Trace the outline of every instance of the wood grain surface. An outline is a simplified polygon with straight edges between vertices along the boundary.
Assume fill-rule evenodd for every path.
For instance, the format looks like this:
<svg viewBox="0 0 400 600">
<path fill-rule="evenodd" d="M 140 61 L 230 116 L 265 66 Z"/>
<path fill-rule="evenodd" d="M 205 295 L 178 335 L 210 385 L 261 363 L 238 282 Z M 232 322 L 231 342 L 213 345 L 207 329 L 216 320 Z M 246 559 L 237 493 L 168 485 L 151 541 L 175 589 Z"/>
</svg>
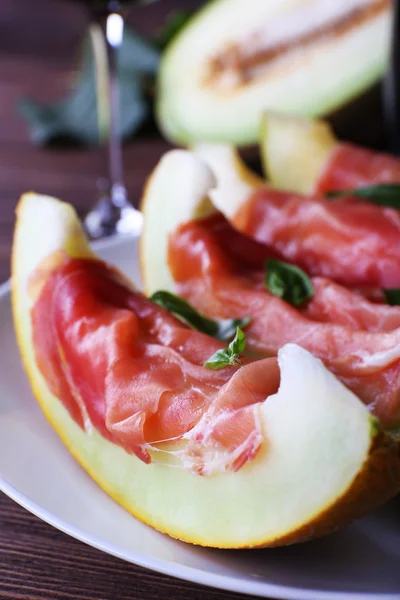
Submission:
<svg viewBox="0 0 400 600">
<path fill-rule="evenodd" d="M 67 87 L 79 40 L 86 26 L 86 18 L 79 6 L 56 0 L 1 0 L 0 5 L 0 282 L 9 278 L 9 262 L 15 205 L 21 193 L 31 189 L 57 196 L 72 203 L 82 215 L 90 208 L 96 197 L 96 181 L 106 171 L 106 157 L 101 149 L 40 150 L 31 143 L 26 125 L 17 114 L 17 102 L 24 96 L 45 100 L 59 98 Z M 217 600 L 240 599 L 245 597 L 183 582 L 126 563 L 83 544 L 47 525 L 0 493 L 0 598 L 10 600 L 73 600 L 179 600 L 208 598 Z M 155 132 L 126 145 L 124 157 L 129 195 L 135 203 L 138 199 L 147 174 L 168 146 Z M 143 31 L 150 31 L 161 23 L 164 15 L 179 2 L 163 1 L 158 4 L 133 11 L 129 20 L 138 23 Z"/>
</svg>

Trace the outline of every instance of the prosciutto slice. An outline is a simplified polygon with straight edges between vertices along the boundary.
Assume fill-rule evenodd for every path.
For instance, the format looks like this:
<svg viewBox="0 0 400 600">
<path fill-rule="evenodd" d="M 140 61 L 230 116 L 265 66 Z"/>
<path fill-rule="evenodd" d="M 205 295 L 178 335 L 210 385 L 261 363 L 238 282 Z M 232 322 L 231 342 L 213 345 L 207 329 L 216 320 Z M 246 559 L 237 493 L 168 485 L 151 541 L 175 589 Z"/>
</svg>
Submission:
<svg viewBox="0 0 400 600">
<path fill-rule="evenodd" d="M 313 277 L 312 281 L 315 293 L 314 297 L 300 310 L 304 315 L 319 322 L 329 322 L 347 326 L 355 330 L 363 330 L 373 332 L 385 332 L 400 328 L 400 306 L 390 306 L 386 304 L 368 300 L 360 291 L 348 289 L 330 280 L 320 277 Z"/>
<path fill-rule="evenodd" d="M 309 198 L 296 194 L 268 188 L 260 188 L 245 202 L 233 217 L 231 223 L 238 231 L 263 244 L 284 257 L 287 261 L 295 263 L 311 275 L 323 276 L 352 287 L 361 286 L 391 288 L 400 287 L 400 212 L 393 209 L 380 207 L 370 202 L 355 198 L 340 198 L 328 200 L 321 198 Z"/>
<path fill-rule="evenodd" d="M 315 191 L 319 195 L 331 190 L 351 189 L 373 184 L 382 183 L 400 183 L 400 160 L 388 154 L 375 152 L 371 150 L 347 143 L 339 143 L 334 149 L 325 166 L 316 184 Z"/>
<path fill-rule="evenodd" d="M 324 361 L 327 366 L 367 404 L 386 426 L 397 426 L 400 418 L 400 345 L 399 308 L 373 304 L 360 294 L 320 278 L 314 280 L 316 295 L 309 305 L 301 310 L 296 309 L 281 299 L 269 293 L 263 283 L 263 274 L 260 270 L 243 265 L 238 258 L 232 259 L 221 240 L 220 235 L 222 217 L 218 216 L 201 221 L 195 221 L 184 224 L 174 233 L 169 242 L 169 265 L 179 293 L 199 310 L 212 317 L 219 318 L 231 318 L 249 314 L 253 320 L 246 329 L 247 347 L 260 355 L 275 355 L 280 347 L 289 342 L 297 343 Z M 331 320 L 325 310 L 325 298 L 330 295 L 337 308 Z M 340 315 L 340 303 L 344 310 L 351 307 L 347 316 Z"/>
<path fill-rule="evenodd" d="M 208 474 L 229 469 L 236 470 L 255 457 L 263 441 L 259 412 L 261 403 L 279 388 L 279 369 L 275 358 L 237 367 L 229 367 L 216 371 L 205 369 L 202 364 L 224 344 L 193 330 L 131 288 L 115 270 L 100 261 L 65 258 L 64 263 L 51 272 L 32 309 L 33 341 L 38 365 L 52 392 L 62 401 L 74 420 L 90 434 L 94 427 L 105 437 L 147 463 L 162 453 L 175 459 L 176 464 L 201 474 Z"/>
</svg>

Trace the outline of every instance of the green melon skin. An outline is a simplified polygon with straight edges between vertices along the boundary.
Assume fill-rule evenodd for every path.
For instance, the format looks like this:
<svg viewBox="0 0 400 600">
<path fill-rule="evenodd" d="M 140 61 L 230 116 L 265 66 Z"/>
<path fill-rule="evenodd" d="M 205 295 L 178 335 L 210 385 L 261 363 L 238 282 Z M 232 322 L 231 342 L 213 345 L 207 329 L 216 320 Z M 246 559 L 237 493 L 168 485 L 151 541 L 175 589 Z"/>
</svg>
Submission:
<svg viewBox="0 0 400 600">
<path fill-rule="evenodd" d="M 189 144 L 199 140 L 230 143 L 241 146 L 255 144 L 259 138 L 262 113 L 267 110 L 278 111 L 282 114 L 316 117 L 334 113 L 369 90 L 383 75 L 387 61 L 390 35 L 390 7 L 383 8 L 367 19 L 337 35 L 323 35 L 312 43 L 301 44 L 295 43 L 291 50 L 252 71 L 250 81 L 238 83 L 236 73 L 225 71 L 224 83 L 210 79 L 210 59 L 218 55 L 231 44 L 241 42 L 241 46 L 251 50 L 255 34 L 264 39 L 270 39 L 272 35 L 286 35 L 291 22 L 303 23 L 306 31 L 317 23 L 318 11 L 336 11 L 336 20 L 359 4 L 361 0 L 337 1 L 320 0 L 214 0 L 195 15 L 167 48 L 162 60 L 158 76 L 156 111 L 160 128 L 167 138 L 179 144 Z M 334 21 L 323 15 L 326 24 Z M 377 4 L 373 0 L 363 4 Z"/>
</svg>

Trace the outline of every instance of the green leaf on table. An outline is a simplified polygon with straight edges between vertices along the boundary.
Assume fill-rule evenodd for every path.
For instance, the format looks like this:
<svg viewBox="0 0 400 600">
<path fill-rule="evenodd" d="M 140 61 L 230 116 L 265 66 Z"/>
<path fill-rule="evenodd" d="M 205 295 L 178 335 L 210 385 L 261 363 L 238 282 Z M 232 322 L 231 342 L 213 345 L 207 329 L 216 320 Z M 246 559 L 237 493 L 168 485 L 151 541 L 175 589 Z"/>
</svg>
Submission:
<svg viewBox="0 0 400 600">
<path fill-rule="evenodd" d="M 249 324 L 250 318 L 214 320 L 201 315 L 194 307 L 182 298 L 167 291 L 160 290 L 154 293 L 150 299 L 155 303 L 172 313 L 186 324 L 199 331 L 223 341 L 230 339 L 234 336 L 238 327 L 244 327 Z"/>
<path fill-rule="evenodd" d="M 99 142 L 99 127 L 97 109 L 95 67 L 89 34 L 84 41 L 82 56 L 75 85 L 67 97 L 53 104 L 43 104 L 27 99 L 23 100 L 20 105 L 20 111 L 29 123 L 32 140 L 43 146 L 48 144 L 67 140 L 85 144 L 95 144 Z M 149 105 L 145 90 L 145 78 L 155 75 L 159 62 L 159 52 L 154 45 L 129 28 L 125 28 L 123 43 L 118 52 L 117 62 L 120 85 L 120 135 L 125 138 L 135 133 L 144 122 L 149 114 Z"/>
<path fill-rule="evenodd" d="M 299 306 L 314 296 L 314 290 L 311 280 L 305 272 L 299 268 L 291 264 L 273 259 L 268 259 L 266 263 L 265 274 L 265 284 L 269 292 L 274 295 L 281 298 L 294 306 Z"/>
<path fill-rule="evenodd" d="M 383 289 L 383 293 L 387 304 L 394 306 L 396 305 L 400 305 L 400 288 L 391 288 L 387 289 Z"/>
<path fill-rule="evenodd" d="M 334 190 L 326 193 L 326 197 L 331 198 L 350 196 L 354 196 L 367 199 L 374 203 L 385 207 L 389 207 L 400 210 L 400 184 L 389 183 L 387 184 L 379 184 L 344 190 Z"/>
<path fill-rule="evenodd" d="M 188 22 L 195 12 L 184 9 L 173 11 L 168 15 L 163 26 L 154 40 L 156 44 L 162 51 L 172 40 Z"/>
<path fill-rule="evenodd" d="M 134 72 L 147 75 L 155 75 L 159 66 L 160 54 L 154 43 L 127 26 L 125 25 L 123 42 L 119 52 L 118 61 L 118 67 L 121 72 Z"/>
<path fill-rule="evenodd" d="M 227 348 L 218 350 L 204 363 L 204 367 L 209 369 L 216 370 L 230 366 L 237 365 L 241 365 L 240 356 L 244 351 L 246 343 L 246 338 L 244 333 L 238 326 L 237 328 L 235 337 Z"/>
</svg>

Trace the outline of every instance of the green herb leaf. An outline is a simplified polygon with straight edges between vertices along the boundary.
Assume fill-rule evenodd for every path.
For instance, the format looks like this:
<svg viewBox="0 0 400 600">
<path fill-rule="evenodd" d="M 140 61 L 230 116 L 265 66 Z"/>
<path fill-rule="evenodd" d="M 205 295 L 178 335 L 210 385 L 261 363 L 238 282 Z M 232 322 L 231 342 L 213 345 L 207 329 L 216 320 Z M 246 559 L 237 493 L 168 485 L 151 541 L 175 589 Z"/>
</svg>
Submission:
<svg viewBox="0 0 400 600">
<path fill-rule="evenodd" d="M 228 348 L 231 352 L 233 356 L 238 356 L 243 353 L 246 345 L 246 338 L 244 333 L 239 326 L 238 328 L 237 326 L 236 334 L 234 338 L 231 343 L 230 343 Z"/>
<path fill-rule="evenodd" d="M 400 305 L 400 288 L 392 288 L 390 289 L 383 289 L 383 293 L 385 297 L 386 303 L 393 306 L 396 305 Z"/>
<path fill-rule="evenodd" d="M 159 66 L 160 54 L 153 41 L 148 39 L 131 28 L 125 25 L 124 32 L 123 42 L 119 50 L 118 57 L 118 68 L 120 72 L 138 73 L 145 75 L 155 75 Z"/>
<path fill-rule="evenodd" d="M 312 283 L 309 277 L 304 271 L 297 267 L 285 262 L 272 259 L 268 259 L 266 263 L 265 280 L 265 284 L 270 293 L 283 299 L 294 306 L 299 306 L 314 296 L 314 291 Z"/>
<path fill-rule="evenodd" d="M 100 138 L 97 110 L 95 67 L 89 34 L 84 41 L 82 58 L 78 70 L 78 75 L 73 89 L 67 97 L 57 103 L 44 105 L 28 99 L 23 100 L 20 104 L 20 111 L 29 123 L 32 140 L 43 146 L 67 141 L 76 143 L 97 144 Z M 132 30 L 125 28 L 123 43 L 119 50 L 117 59 L 120 88 L 120 133 L 122 137 L 127 137 L 135 133 L 144 122 L 150 112 L 145 90 L 146 78 L 155 75 L 159 62 L 159 52 L 152 44 Z"/>
<path fill-rule="evenodd" d="M 156 37 L 155 42 L 158 47 L 162 50 L 166 47 L 179 32 L 187 23 L 190 19 L 193 16 L 194 12 L 189 10 L 182 9 L 173 11 L 168 15 L 164 24 L 161 30 Z"/>
<path fill-rule="evenodd" d="M 244 351 L 246 343 L 246 339 L 245 335 L 241 329 L 237 327 L 235 338 L 232 341 L 227 348 L 218 350 L 204 363 L 204 367 L 213 370 L 218 370 L 227 366 L 237 365 L 241 364 L 239 357 Z"/>
<path fill-rule="evenodd" d="M 183 299 L 167 291 L 160 290 L 154 293 L 150 299 L 160 306 L 171 312 L 181 320 L 195 329 L 223 341 L 230 339 L 234 336 L 238 327 L 245 327 L 250 323 L 250 318 L 216 320 L 210 319 L 202 315 L 190 304 Z"/>
<path fill-rule="evenodd" d="M 347 190 L 342 190 L 330 191 L 326 193 L 326 196 L 330 198 L 334 198 L 346 196 L 355 196 L 365 198 L 381 206 L 389 207 L 400 210 L 400 184 L 379 184 L 368 186 Z"/>
</svg>

